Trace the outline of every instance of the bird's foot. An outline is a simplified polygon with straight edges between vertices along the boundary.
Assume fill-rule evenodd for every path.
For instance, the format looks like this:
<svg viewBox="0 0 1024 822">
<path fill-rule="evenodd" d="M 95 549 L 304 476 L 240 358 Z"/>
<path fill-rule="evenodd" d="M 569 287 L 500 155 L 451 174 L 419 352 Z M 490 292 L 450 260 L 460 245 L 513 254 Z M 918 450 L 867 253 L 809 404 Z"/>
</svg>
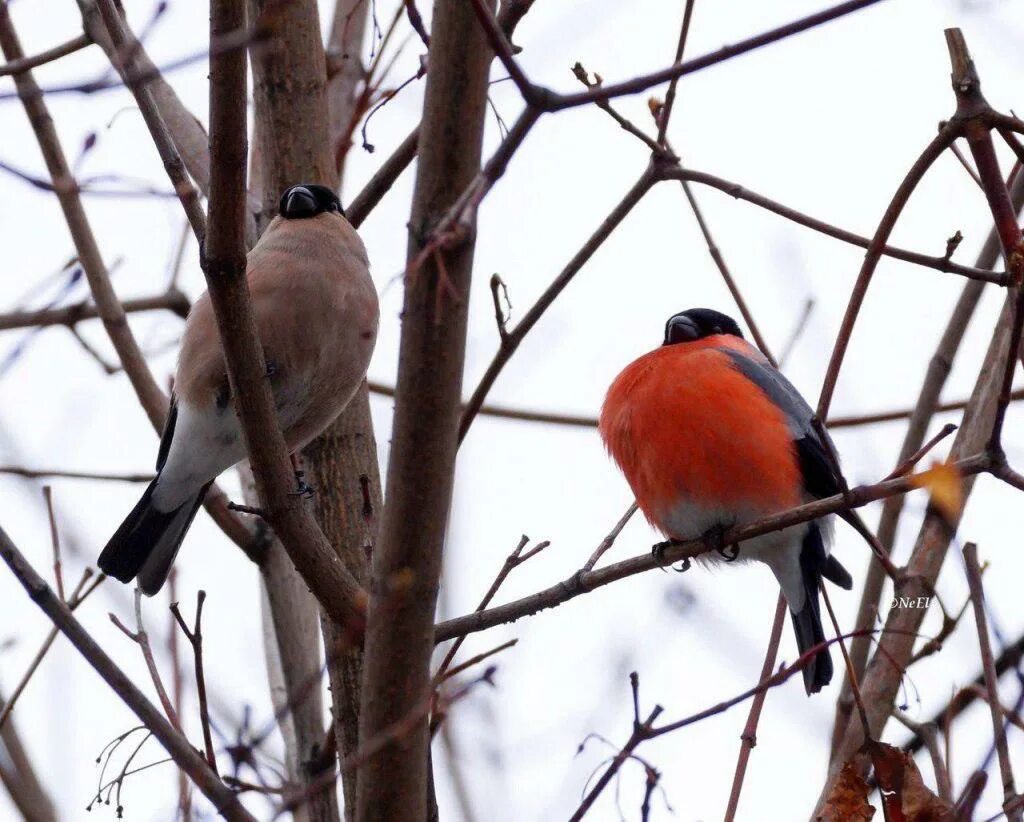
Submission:
<svg viewBox="0 0 1024 822">
<path fill-rule="evenodd" d="M 738 544 L 725 545 L 724 536 L 727 529 L 725 525 L 719 524 L 709 529 L 702 535 L 702 539 L 711 551 L 712 549 L 717 553 L 727 562 L 733 562 L 738 558 L 739 552 L 739 548 Z"/>
<path fill-rule="evenodd" d="M 300 496 L 307 499 L 311 498 L 315 495 L 316 491 L 313 487 L 306 483 L 304 479 L 304 472 L 300 470 L 295 471 L 296 490 L 291 494 L 294 496 Z"/>
<path fill-rule="evenodd" d="M 665 557 L 665 553 L 668 548 L 681 544 L 681 541 L 671 539 L 653 545 L 651 553 L 660 568 L 664 571 L 666 566 Z M 690 569 L 691 565 L 691 561 L 688 557 L 684 557 L 678 567 L 673 566 L 669 562 L 667 566 L 679 573 L 683 573 Z"/>
</svg>

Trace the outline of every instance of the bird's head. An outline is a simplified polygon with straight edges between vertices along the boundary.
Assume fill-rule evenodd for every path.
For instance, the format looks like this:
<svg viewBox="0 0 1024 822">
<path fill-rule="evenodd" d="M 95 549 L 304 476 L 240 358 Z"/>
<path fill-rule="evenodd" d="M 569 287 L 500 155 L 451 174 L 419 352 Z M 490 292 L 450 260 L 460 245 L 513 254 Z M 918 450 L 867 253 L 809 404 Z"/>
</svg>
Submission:
<svg viewBox="0 0 1024 822">
<path fill-rule="evenodd" d="M 279 213 L 282 218 L 287 220 L 311 218 L 327 212 L 332 212 L 345 216 L 338 196 L 329 187 L 310 183 L 304 183 L 290 187 L 283 192 L 279 205 Z"/>
<path fill-rule="evenodd" d="M 703 308 L 694 308 L 673 315 L 666 323 L 663 345 L 670 345 L 698 340 L 709 336 L 726 334 L 744 338 L 741 330 L 732 318 L 715 310 Z"/>
</svg>

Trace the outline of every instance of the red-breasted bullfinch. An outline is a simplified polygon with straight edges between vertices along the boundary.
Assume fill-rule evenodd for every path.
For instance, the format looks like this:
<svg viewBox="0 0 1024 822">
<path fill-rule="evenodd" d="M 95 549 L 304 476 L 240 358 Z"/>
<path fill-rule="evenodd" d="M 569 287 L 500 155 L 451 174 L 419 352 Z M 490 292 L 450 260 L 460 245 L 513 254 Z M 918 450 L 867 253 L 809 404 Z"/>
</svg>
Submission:
<svg viewBox="0 0 1024 822">
<path fill-rule="evenodd" d="M 792 384 L 744 339 L 734 319 L 711 309 L 692 309 L 672 316 L 666 323 L 663 345 L 629 364 L 610 386 L 600 417 L 599 430 L 608 450 L 623 472 L 649 522 L 674 542 L 717 534 L 720 552 L 703 554 L 700 559 L 743 559 L 764 561 L 773 571 L 788 602 L 800 654 L 825 640 L 819 610 L 819 588 L 822 577 L 850 590 L 852 577 L 829 552 L 831 522 L 823 518 L 751 539 L 729 553 L 719 544 L 723 528 L 741 526 L 808 501 L 837 494 L 844 486 L 830 448 L 813 424 L 814 413 Z M 802 671 L 807 694 L 816 693 L 831 680 L 834 666 L 827 648 L 812 659 Z"/>
<path fill-rule="evenodd" d="M 320 434 L 345 407 L 364 378 L 375 343 L 378 319 L 378 301 L 363 243 L 344 216 L 336 194 L 322 185 L 304 184 L 287 188 L 280 201 L 279 211 L 247 258 L 247 280 L 279 420 L 288 446 L 293 454 Z M 210 484 L 222 472 L 247 456 L 235 410 L 210 297 L 206 292 L 194 303 L 185 325 L 170 410 L 157 457 L 157 475 L 102 552 L 97 563 L 105 573 L 127 583 L 137 576 L 139 588 L 149 596 L 161 589 L 183 539 Z"/>
</svg>

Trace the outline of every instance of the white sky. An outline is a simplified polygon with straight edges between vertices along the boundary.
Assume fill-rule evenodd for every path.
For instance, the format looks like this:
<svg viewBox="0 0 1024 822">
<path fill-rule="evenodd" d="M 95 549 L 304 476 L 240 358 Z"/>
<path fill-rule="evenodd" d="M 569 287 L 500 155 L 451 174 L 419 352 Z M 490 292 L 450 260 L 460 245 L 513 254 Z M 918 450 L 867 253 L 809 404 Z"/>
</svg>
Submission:
<svg viewBox="0 0 1024 822">
<path fill-rule="evenodd" d="M 669 137 L 689 163 L 853 231 L 870 234 L 900 179 L 953 106 L 943 27 L 962 26 L 993 105 L 1013 108 L 1024 59 L 1019 1 L 894 0 L 685 79 L 681 84 Z M 497 689 L 472 694 L 453 712 L 460 759 L 479 820 L 562 820 L 575 808 L 589 774 L 611 751 L 594 741 L 577 757 L 576 746 L 592 731 L 620 744 L 630 732 L 629 670 L 640 671 L 643 705 L 663 704 L 667 720 L 686 716 L 745 690 L 756 681 L 778 589 L 766 568 L 748 567 L 634 578 L 466 642 L 466 656 L 519 636 L 519 645 L 498 658 Z M 666 183 L 649 195 L 567 289 L 504 370 L 489 399 L 521 407 L 594 415 L 612 378 L 628 361 L 657 344 L 665 316 L 705 304 L 735 313 L 677 185 Z M 470 611 L 522 533 L 552 546 L 513 574 L 498 596 L 502 602 L 544 587 L 576 570 L 629 504 L 629 489 L 600 446 L 596 432 L 480 418 L 461 450 L 442 604 L 445 616 Z M 467 395 L 491 359 L 497 342 L 487 280 L 497 270 L 508 283 L 517 320 L 642 171 L 648 151 L 594 107 L 543 118 L 481 209 L 465 382 Z M 157 443 L 123 375 L 107 377 L 64 329 L 32 335 L 13 330 L 0 337 L 0 360 L 21 343 L 24 352 L 0 379 L 0 463 L 83 470 L 148 471 Z M 697 188 L 707 219 L 770 344 L 778 351 L 811 298 L 816 307 L 785 372 L 813 402 L 862 252 L 720 194 Z M 880 266 L 851 345 L 833 404 L 835 415 L 905 407 L 914 401 L 929 356 L 963 282 L 956 277 L 886 259 Z M 674 52 L 683 2 L 538 2 L 515 35 L 529 76 L 561 90 L 574 90 L 574 61 L 612 81 L 668 65 Z M 99 774 L 93 760 L 108 741 L 136 721 L 65 642 L 59 640 L 17 707 L 15 719 L 64 818 L 81 819 Z M 258 727 L 269 717 L 254 568 L 201 515 L 179 559 L 179 598 L 190 614 L 197 588 L 209 591 L 204 630 L 217 724 L 229 734 L 249 704 Z M 768 697 L 741 800 L 740 818 L 794 819 L 809 813 L 824 773 L 838 678 L 828 692 L 808 700 L 797 677 Z M 711 819 L 724 812 L 746 705 L 640 748 L 662 773 L 665 792 L 679 819 Z M 176 201 L 92 198 L 86 207 L 108 263 L 123 258 L 113 281 L 122 298 L 160 292 L 183 219 Z M 116 173 L 168 186 L 131 95 L 116 91 L 48 100 L 70 158 L 91 131 L 100 139 L 79 170 L 82 176 Z M 73 254 L 55 199 L 4 173 L 0 177 L 1 310 L 11 309 Z M 951 155 L 929 173 L 896 230 L 893 243 L 938 255 L 955 229 L 966 235 L 956 259 L 970 264 L 988 230 L 985 200 Z M 1024 566 L 1006 515 L 1021 503 L 1008 489 L 985 477 L 977 483 L 961 531 L 993 565 L 985 581 L 993 622 L 1011 640 L 1024 628 L 1017 583 Z M 382 327 L 370 377 L 394 380 L 411 173 L 407 172 L 362 228 L 382 298 Z M 69 585 L 91 563 L 141 489 L 128 484 L 55 481 Z M 688 49 L 691 57 L 820 9 L 815 0 L 715 3 L 697 2 Z M 978 670 L 977 638 L 969 615 L 940 654 L 912 668 L 908 712 L 925 718 Z M 11 577 L 0 571 L 0 644 L 0 686 L 9 693 L 48 627 Z M 0 476 L 1 524 L 43 573 L 51 562 L 44 507 L 36 483 Z M 390 103 L 369 125 L 376 154 L 352 150 L 344 200 L 348 200 L 418 119 L 422 80 Z M 904 426 L 898 423 L 836 432 L 850 484 L 877 480 L 893 467 Z M 138 650 L 109 624 L 108 610 L 131 622 L 128 590 L 108 582 L 78 616 L 143 688 L 152 693 Z M 206 6 L 175 0 L 146 45 L 158 65 L 203 47 Z M 10 9 L 29 54 L 79 34 L 75 5 L 21 2 Z M 165 765 L 129 779 L 122 797 L 130 820 L 172 819 L 176 798 L 174 769 Z M 954 367 L 944 398 L 969 394 L 1001 297 L 990 288 Z M 18 102 L 0 102 L 0 160 L 41 176 L 46 170 Z M 978 704 L 955 726 L 953 768 L 957 792 L 991 746 L 989 716 Z M 166 313 L 131 320 L 161 382 L 171 373 L 180 321 Z M 94 77 L 105 68 L 101 52 L 92 48 L 36 72 L 42 86 Z M 168 78 L 197 116 L 206 121 L 206 65 L 200 62 Z M 609 560 L 646 552 L 657 536 L 638 519 L 626 527 Z M 869 561 L 866 546 L 840 526 L 836 551 L 859 581 Z M 625 818 L 637 818 L 644 780 L 639 766 L 626 765 L 619 792 Z M 960 561 L 951 559 L 938 588 L 955 609 L 967 593 Z M 910 496 L 896 552 L 905 559 L 926 502 Z M 494 85 L 492 99 L 508 123 L 521 106 L 511 83 Z M 147 603 L 148 628 L 162 638 L 169 624 L 166 593 Z M 1011 461 L 1024 466 L 1021 415 L 1013 411 L 1005 435 Z M 391 401 L 374 398 L 381 460 L 386 460 Z M 621 112 L 647 127 L 647 94 L 618 101 Z M 191 245 L 181 284 L 194 297 L 204 286 Z M 411 41 L 392 75 L 396 82 L 415 72 L 419 43 Z M 459 818 L 450 782 L 438 774 L 443 819 Z M 851 625 L 859 593 L 834 595 L 842 624 Z M 609 789 L 589 818 L 618 820 L 614 791 Z M 125 2 L 136 29 L 150 17 L 151 2 Z M 1000 807 L 996 778 L 980 806 L 982 819 Z M 94 322 L 81 329 L 109 358 L 114 355 Z M 1010 729 L 1015 764 L 1024 765 L 1020 733 Z M 1003 702 L 1015 703 L 1020 688 L 1007 676 Z M 795 658 L 790 628 L 785 629 L 781 657 Z M 189 691 L 188 731 L 200 738 Z M 486 153 L 500 137 L 489 117 Z M 138 762 L 163 756 L 151 741 Z M 907 732 L 892 725 L 885 739 L 899 742 Z M 934 634 L 940 620 L 932 613 L 923 631 Z M 15 814 L 0 796 L 0 819 Z M 660 798 L 653 819 L 669 818 Z"/>
</svg>

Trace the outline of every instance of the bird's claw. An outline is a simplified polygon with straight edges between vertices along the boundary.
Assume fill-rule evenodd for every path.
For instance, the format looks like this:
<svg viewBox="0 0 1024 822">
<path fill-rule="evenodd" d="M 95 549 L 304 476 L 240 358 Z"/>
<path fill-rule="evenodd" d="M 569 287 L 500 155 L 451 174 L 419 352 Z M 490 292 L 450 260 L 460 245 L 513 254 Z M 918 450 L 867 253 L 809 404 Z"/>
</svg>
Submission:
<svg viewBox="0 0 1024 822">
<path fill-rule="evenodd" d="M 702 535 L 702 539 L 709 550 L 712 550 L 719 554 L 725 562 L 733 562 L 738 558 L 739 552 L 739 545 L 734 543 L 730 545 L 726 545 L 724 541 L 724 536 L 727 529 L 725 525 L 719 524 L 709 529 Z"/>
<path fill-rule="evenodd" d="M 295 471 L 296 490 L 291 494 L 294 496 L 300 496 L 306 499 L 310 499 L 315 495 L 316 491 L 313 487 L 306 483 L 304 479 L 304 471 Z"/>
<path fill-rule="evenodd" d="M 678 541 L 670 539 L 653 545 L 651 553 L 661 570 L 666 571 L 666 565 L 664 557 L 665 552 L 668 548 L 679 544 Z M 678 573 L 682 573 L 688 571 L 691 566 L 690 558 L 684 557 L 681 561 L 680 566 L 676 567 L 669 563 L 668 566 Z"/>
</svg>

